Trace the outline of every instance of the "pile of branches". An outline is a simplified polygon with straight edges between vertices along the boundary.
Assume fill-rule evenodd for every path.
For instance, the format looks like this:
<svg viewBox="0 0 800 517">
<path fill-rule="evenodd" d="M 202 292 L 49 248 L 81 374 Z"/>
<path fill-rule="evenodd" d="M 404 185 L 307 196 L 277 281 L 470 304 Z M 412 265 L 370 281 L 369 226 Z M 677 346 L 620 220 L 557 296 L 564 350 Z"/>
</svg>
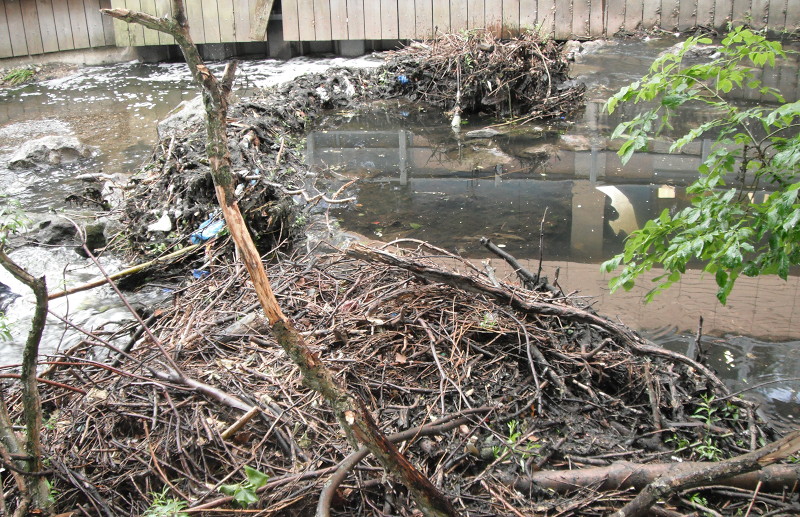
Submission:
<svg viewBox="0 0 800 517">
<path fill-rule="evenodd" d="M 561 44 L 529 31 L 514 39 L 500 40 L 487 31 L 474 30 L 461 34 L 447 34 L 430 41 L 416 42 L 390 53 L 387 68 L 394 76 L 400 90 L 413 99 L 448 110 L 455 110 L 467 113 L 483 113 L 501 117 L 520 117 L 523 121 L 571 116 L 583 106 L 584 86 L 571 84 L 568 76 L 569 64 L 562 54 Z"/>
<path fill-rule="evenodd" d="M 240 207 L 259 248 L 265 252 L 292 241 L 302 233 L 302 211 L 321 195 L 307 180 L 307 168 L 303 160 L 304 135 L 308 125 L 322 110 L 347 107 L 366 98 L 372 84 L 370 70 L 340 68 L 325 74 L 309 74 L 291 82 L 257 94 L 230 108 L 228 134 L 232 165 L 239 187 L 237 191 Z M 207 219 L 219 213 L 205 147 L 206 139 L 204 125 L 197 123 L 159 141 L 149 164 L 132 180 L 130 192 L 125 201 L 122 217 L 127 228 L 126 243 L 132 245 L 136 252 L 147 255 L 186 241 Z M 174 230 L 156 233 L 147 229 L 166 213 Z"/>
<path fill-rule="evenodd" d="M 359 246 L 329 255 L 285 258 L 269 268 L 280 304 L 350 393 L 364 401 L 383 430 L 464 515 L 603 515 L 629 501 L 635 495 L 619 484 L 600 489 L 608 474 L 580 486 L 569 480 L 560 486 L 545 485 L 542 474 L 602 466 L 615 468 L 617 461 L 650 462 L 731 457 L 775 438 L 770 429 L 758 422 L 751 404 L 730 395 L 711 371 L 689 359 L 645 343 L 630 331 L 583 308 L 578 301 L 555 290 L 529 291 L 512 279 L 501 280 L 441 250 L 411 240 L 391 253 Z M 91 333 L 79 348 L 52 359 L 43 390 L 47 423 L 42 435 L 60 511 L 81 509 L 85 515 L 138 515 L 165 504 L 199 513 L 237 507 L 237 499 L 268 515 L 334 515 L 414 515 L 406 490 L 387 481 L 381 469 L 363 453 L 353 453 L 338 429 L 333 413 L 315 392 L 302 386 L 300 373 L 269 334 L 242 269 L 222 252 L 225 243 L 211 243 L 211 274 L 188 287 L 169 309 L 158 314 L 148 335 L 133 337 L 131 350 L 122 354 Z M 755 501 L 765 511 L 797 511 L 797 494 L 785 496 L 717 485 L 701 492 L 708 510 L 734 516 Z M 686 494 L 681 492 L 658 507 L 662 515 L 679 515 L 694 509 Z M 264 485 L 249 486 L 244 467 L 270 476 Z"/>
</svg>

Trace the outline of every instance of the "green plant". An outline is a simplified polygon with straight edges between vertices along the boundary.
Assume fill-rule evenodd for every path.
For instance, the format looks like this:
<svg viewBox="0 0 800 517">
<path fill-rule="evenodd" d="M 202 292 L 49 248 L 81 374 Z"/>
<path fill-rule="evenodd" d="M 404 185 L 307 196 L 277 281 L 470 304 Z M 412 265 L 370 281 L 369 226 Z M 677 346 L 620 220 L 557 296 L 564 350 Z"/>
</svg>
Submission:
<svg viewBox="0 0 800 517">
<path fill-rule="evenodd" d="M 516 420 L 512 420 L 507 423 L 508 432 L 503 444 L 493 446 L 492 451 L 495 457 L 498 458 L 505 453 L 513 455 L 517 460 L 520 466 L 524 468 L 527 460 L 536 454 L 541 447 L 541 445 L 532 441 L 526 440 L 525 426 Z"/>
<path fill-rule="evenodd" d="M 143 515 L 143 517 L 189 517 L 189 514 L 183 511 L 189 506 L 185 501 L 170 497 L 168 497 L 169 487 L 164 487 L 161 492 L 151 492 L 150 494 L 153 500 L 148 508 Z"/>
<path fill-rule="evenodd" d="M 482 315 L 481 321 L 479 324 L 480 327 L 484 329 L 495 329 L 497 326 L 497 321 L 496 317 L 493 313 L 489 312 L 484 312 Z"/>
<path fill-rule="evenodd" d="M 32 68 L 26 67 L 20 67 L 13 69 L 9 72 L 3 77 L 3 81 L 8 83 L 12 85 L 18 85 L 23 83 L 29 80 L 34 76 L 35 72 Z"/>
<path fill-rule="evenodd" d="M 12 199 L 5 195 L 0 195 L 0 246 L 4 245 L 10 235 L 16 234 L 25 230 L 30 221 L 26 214 L 22 209 L 18 200 Z"/>
<path fill-rule="evenodd" d="M 692 418 L 699 419 L 709 426 L 714 424 L 720 419 L 716 416 L 718 409 L 714 405 L 715 396 L 712 394 L 704 394 L 706 393 L 700 395 L 701 401 L 698 405 L 698 407 L 692 415 Z"/>
<path fill-rule="evenodd" d="M 708 507 L 708 503 L 707 499 L 703 497 L 698 493 L 693 493 L 687 497 L 690 502 L 702 507 L 706 508 Z"/>
<path fill-rule="evenodd" d="M 618 153 L 625 163 L 635 151 L 646 148 L 650 140 L 672 129 L 671 121 L 678 109 L 691 105 L 705 105 L 715 116 L 675 140 L 669 152 L 679 152 L 688 144 L 700 138 L 713 138 L 712 150 L 699 168 L 700 177 L 686 189 L 691 196 L 691 205 L 673 214 L 666 210 L 628 237 L 624 251 L 601 265 L 604 271 L 611 272 L 624 264 L 622 271 L 609 282 L 612 291 L 619 288 L 630 289 L 637 277 L 656 266 L 663 267 L 664 273 L 654 278 L 655 286 L 646 296 L 647 301 L 680 279 L 692 259 L 700 262 L 704 272 L 714 275 L 718 288 L 717 297 L 723 305 L 739 275 L 754 276 L 773 273 L 786 280 L 791 265 L 800 264 L 800 206 L 798 199 L 800 164 L 800 102 L 786 102 L 778 91 L 763 84 L 753 73 L 787 55 L 781 45 L 745 28 L 736 27 L 723 39 L 716 58 L 707 63 L 683 64 L 684 55 L 695 46 L 712 42 L 704 38 L 689 38 L 677 52 L 667 54 L 657 59 L 643 78 L 623 88 L 606 102 L 606 108 L 610 113 L 623 103 L 645 103 L 650 107 L 617 127 L 611 138 L 626 137 Z M 778 108 L 763 106 L 739 106 L 729 101 L 729 93 L 733 90 L 754 90 L 780 104 Z M 755 201 L 754 193 L 767 187 L 773 191 L 760 202 Z"/>
<path fill-rule="evenodd" d="M 269 476 L 259 471 L 248 466 L 244 467 L 246 477 L 245 481 L 235 484 L 223 485 L 218 489 L 226 495 L 233 497 L 234 501 L 239 507 L 244 508 L 250 505 L 258 502 L 256 491 L 267 483 Z"/>
<path fill-rule="evenodd" d="M 693 446 L 692 450 L 702 459 L 713 461 L 718 461 L 723 458 L 723 451 L 718 447 L 715 439 L 711 436 L 706 436 L 700 443 Z"/>
<path fill-rule="evenodd" d="M 675 453 L 681 452 L 687 449 L 691 446 L 691 442 L 687 439 L 680 436 L 676 434 L 673 434 L 672 437 L 666 439 L 665 442 L 673 444 Z"/>
</svg>

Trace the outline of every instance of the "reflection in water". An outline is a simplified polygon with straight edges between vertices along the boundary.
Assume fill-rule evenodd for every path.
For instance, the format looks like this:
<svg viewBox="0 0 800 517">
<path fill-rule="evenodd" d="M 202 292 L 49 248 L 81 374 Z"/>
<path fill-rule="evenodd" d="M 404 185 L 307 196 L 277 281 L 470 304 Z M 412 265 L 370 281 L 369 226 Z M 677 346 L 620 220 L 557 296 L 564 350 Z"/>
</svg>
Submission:
<svg viewBox="0 0 800 517">
<path fill-rule="evenodd" d="M 606 95 L 642 75 L 659 49 L 626 43 L 580 65 L 589 76 L 589 101 L 583 120 L 573 126 L 563 121 L 546 127 L 510 131 L 491 138 L 469 138 L 469 131 L 483 126 L 467 126 L 456 136 L 442 116 L 402 106 L 382 107 L 361 113 L 331 114 L 307 139 L 307 160 L 337 176 L 333 189 L 357 178 L 358 205 L 337 213 L 344 229 L 386 241 L 403 237 L 419 238 L 475 259 L 491 256 L 477 241 L 484 235 L 519 258 L 530 271 L 538 268 L 540 226 L 544 234 L 545 271 L 552 277 L 558 267 L 560 284 L 592 298 L 594 307 L 604 314 L 618 318 L 664 344 L 685 352 L 693 339 L 700 315 L 704 317 L 704 342 L 712 345 L 709 362 L 735 390 L 759 386 L 749 394 L 778 425 L 792 426 L 800 409 L 800 340 L 800 313 L 795 306 L 800 293 L 800 280 L 796 275 L 785 282 L 773 277 L 741 278 L 724 308 L 716 300 L 714 279 L 694 270 L 687 271 L 684 280 L 646 306 L 641 303 L 650 279 L 643 278 L 631 292 L 611 295 L 597 265 L 621 250 L 626 236 L 667 209 L 671 214 L 689 204 L 685 187 L 695 179 L 698 167 L 712 149 L 711 139 L 687 145 L 680 154 L 669 154 L 670 140 L 652 142 L 650 152 L 636 155 L 624 165 L 616 153 L 619 143 L 606 138 L 617 123 L 639 109 L 621 109 L 612 117 L 601 111 Z M 763 75 L 766 83 L 789 87 L 789 98 L 797 95 L 796 63 L 792 63 L 793 84 L 783 84 L 790 74 L 781 67 L 775 77 Z M 710 114 L 695 110 L 675 119 L 681 132 Z M 496 259 L 492 265 L 504 276 L 514 274 Z M 620 70 L 619 57 L 635 48 Z M 769 193 L 762 191 L 752 194 L 757 202 Z"/>
</svg>

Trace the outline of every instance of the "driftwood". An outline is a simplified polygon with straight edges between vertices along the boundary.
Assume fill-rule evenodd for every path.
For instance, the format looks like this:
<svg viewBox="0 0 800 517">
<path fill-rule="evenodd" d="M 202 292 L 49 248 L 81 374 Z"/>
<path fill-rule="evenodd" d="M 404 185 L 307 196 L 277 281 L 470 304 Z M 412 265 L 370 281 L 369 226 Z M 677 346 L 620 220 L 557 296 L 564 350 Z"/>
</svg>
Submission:
<svg viewBox="0 0 800 517">
<path fill-rule="evenodd" d="M 189 28 L 182 0 L 172 0 L 173 18 L 157 18 L 143 13 L 120 9 L 102 9 L 103 13 L 130 23 L 134 22 L 171 35 L 180 47 L 196 82 L 203 90 L 203 98 L 206 109 L 207 151 L 217 198 L 230 232 L 253 283 L 260 303 L 271 326 L 273 334 L 286 353 L 302 372 L 305 384 L 322 394 L 335 411 L 337 420 L 353 446 L 364 444 L 392 477 L 406 486 L 424 515 L 434 517 L 458 515 L 452 505 L 427 478 L 418 471 L 381 432 L 362 401 L 346 392 L 307 344 L 294 325 L 283 313 L 276 299 L 260 256 L 244 221 L 235 196 L 235 180 L 232 170 L 226 130 L 228 102 L 236 67 L 235 61 L 227 64 L 221 81 L 216 78 L 204 64 L 189 34 Z"/>
<path fill-rule="evenodd" d="M 618 511 L 614 513 L 612 517 L 637 517 L 645 514 L 651 506 L 661 498 L 678 490 L 713 484 L 719 480 L 728 478 L 744 472 L 750 472 L 772 464 L 791 455 L 800 449 L 800 431 L 794 431 L 778 441 L 767 445 L 755 451 L 730 459 L 705 465 L 693 470 L 685 470 L 670 476 L 663 476 L 656 479 L 645 487 L 634 499 Z"/>
<path fill-rule="evenodd" d="M 663 463 L 643 464 L 623 461 L 604 467 L 591 467 L 571 470 L 545 471 L 536 472 L 529 476 L 516 478 L 505 477 L 506 483 L 523 493 L 536 493 L 541 490 L 550 490 L 562 494 L 584 489 L 608 491 L 632 489 L 641 490 L 657 479 L 667 479 L 692 473 L 710 466 L 708 462 Z M 767 466 L 751 472 L 734 475 L 714 480 L 714 484 L 749 490 L 754 490 L 760 484 L 763 491 L 780 491 L 784 488 L 791 489 L 800 483 L 800 465 L 775 464 Z"/>
</svg>

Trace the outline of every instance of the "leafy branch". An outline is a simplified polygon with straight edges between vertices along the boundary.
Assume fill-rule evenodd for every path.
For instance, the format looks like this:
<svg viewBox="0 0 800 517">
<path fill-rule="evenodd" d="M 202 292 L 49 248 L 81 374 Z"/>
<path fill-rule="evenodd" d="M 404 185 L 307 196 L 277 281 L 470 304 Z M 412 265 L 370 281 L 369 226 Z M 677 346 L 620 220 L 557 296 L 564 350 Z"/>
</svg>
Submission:
<svg viewBox="0 0 800 517">
<path fill-rule="evenodd" d="M 632 119 L 619 124 L 611 138 L 627 138 L 618 153 L 626 163 L 635 152 L 646 149 L 651 139 L 675 129 L 670 122 L 682 108 L 693 103 L 712 107 L 714 117 L 674 140 L 669 152 L 679 152 L 689 143 L 704 137 L 714 137 L 712 150 L 699 168 L 699 178 L 687 188 L 692 204 L 674 214 L 666 210 L 628 237 L 624 251 L 601 265 L 603 271 L 612 272 L 624 265 L 622 271 L 610 281 L 611 290 L 631 288 L 639 276 L 655 267 L 661 267 L 665 270 L 652 281 L 656 284 L 646 295 L 647 301 L 679 280 L 693 262 L 699 261 L 704 272 L 714 275 L 718 288 L 717 297 L 724 305 L 739 275 L 776 274 L 785 281 L 792 265 L 800 264 L 800 234 L 796 228 L 800 217 L 798 166 L 800 162 L 800 137 L 795 130 L 800 123 L 800 102 L 786 102 L 779 91 L 763 84 L 753 71 L 768 65 L 774 67 L 777 60 L 788 56 L 779 42 L 770 41 L 760 34 L 740 27 L 730 32 L 722 42 L 716 57 L 707 63 L 684 64 L 688 52 L 698 45 L 712 43 L 709 39 L 697 37 L 688 39 L 679 50 L 658 58 L 643 78 L 623 88 L 607 101 L 606 108 L 611 114 L 623 103 L 646 104 L 647 108 Z M 764 106 L 745 108 L 730 101 L 728 95 L 735 90 L 755 90 L 781 104 L 777 108 Z M 761 188 L 773 191 L 757 203 L 755 195 Z"/>
</svg>

